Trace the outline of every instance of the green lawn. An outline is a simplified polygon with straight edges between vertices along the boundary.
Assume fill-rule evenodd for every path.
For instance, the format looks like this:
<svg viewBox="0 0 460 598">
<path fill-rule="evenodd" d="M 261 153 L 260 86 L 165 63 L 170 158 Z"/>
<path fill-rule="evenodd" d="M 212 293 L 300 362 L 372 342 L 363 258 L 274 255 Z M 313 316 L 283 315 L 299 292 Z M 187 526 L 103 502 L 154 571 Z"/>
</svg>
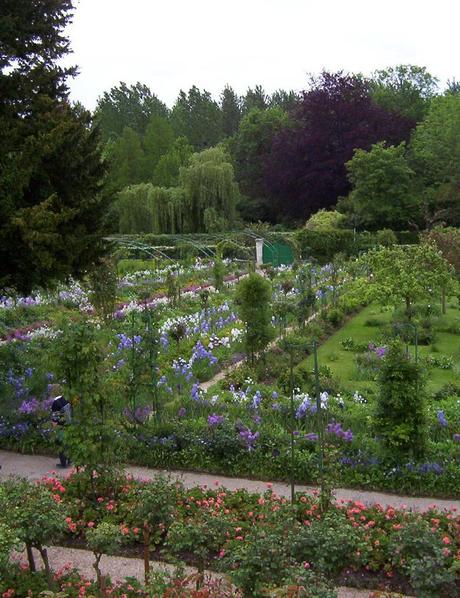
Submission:
<svg viewBox="0 0 460 598">
<path fill-rule="evenodd" d="M 355 343 L 362 343 L 377 342 L 383 326 L 391 320 L 392 311 L 383 311 L 378 305 L 372 304 L 362 310 L 359 314 L 352 318 L 320 347 L 318 353 L 319 365 L 327 365 L 347 390 L 352 391 L 356 390 L 361 391 L 370 388 L 375 388 L 376 384 L 371 380 L 358 379 L 356 363 L 356 353 L 342 349 L 341 341 L 351 337 Z M 446 332 L 437 332 L 436 345 L 419 346 L 419 354 L 421 359 L 430 355 L 438 356 L 445 355 L 453 357 L 454 368 L 448 370 L 432 367 L 428 369 L 428 390 L 434 392 L 447 383 L 453 383 L 460 384 L 460 335 Z M 445 328 L 455 324 L 460 326 L 460 310 L 456 307 L 449 305 L 447 313 L 436 320 L 436 327 Z M 364 323 L 370 319 L 382 321 L 382 326 L 369 326 Z M 414 355 L 414 347 L 410 346 L 409 350 Z M 307 361 L 313 365 L 312 357 Z"/>
</svg>

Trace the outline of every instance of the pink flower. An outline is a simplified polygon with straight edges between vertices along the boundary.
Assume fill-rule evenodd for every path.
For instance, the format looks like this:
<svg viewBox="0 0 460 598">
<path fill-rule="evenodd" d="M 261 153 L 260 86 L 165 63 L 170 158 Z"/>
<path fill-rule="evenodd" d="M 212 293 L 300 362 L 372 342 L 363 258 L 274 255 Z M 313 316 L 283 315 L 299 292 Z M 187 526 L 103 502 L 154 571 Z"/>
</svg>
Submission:
<svg viewBox="0 0 460 598">
<path fill-rule="evenodd" d="M 442 542 L 446 545 L 449 545 L 451 542 L 450 538 L 447 536 L 446 536 L 442 538 Z"/>
<path fill-rule="evenodd" d="M 310 563 L 306 562 L 305 563 L 304 561 L 303 566 L 305 569 L 309 569 L 311 567 Z"/>
</svg>

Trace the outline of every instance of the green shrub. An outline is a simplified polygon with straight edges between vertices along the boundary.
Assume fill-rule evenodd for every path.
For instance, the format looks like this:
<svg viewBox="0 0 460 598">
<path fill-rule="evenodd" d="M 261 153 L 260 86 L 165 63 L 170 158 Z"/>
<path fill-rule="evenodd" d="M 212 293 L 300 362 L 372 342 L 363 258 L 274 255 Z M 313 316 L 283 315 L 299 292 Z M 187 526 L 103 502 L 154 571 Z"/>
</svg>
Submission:
<svg viewBox="0 0 460 598">
<path fill-rule="evenodd" d="M 405 354 L 401 345 L 397 342 L 392 342 L 382 362 L 378 378 L 379 392 L 376 407 L 374 425 L 377 433 L 388 456 L 397 459 L 402 456 L 421 457 L 425 451 L 426 433 L 425 408 L 424 394 L 425 390 L 420 367 Z"/>
</svg>

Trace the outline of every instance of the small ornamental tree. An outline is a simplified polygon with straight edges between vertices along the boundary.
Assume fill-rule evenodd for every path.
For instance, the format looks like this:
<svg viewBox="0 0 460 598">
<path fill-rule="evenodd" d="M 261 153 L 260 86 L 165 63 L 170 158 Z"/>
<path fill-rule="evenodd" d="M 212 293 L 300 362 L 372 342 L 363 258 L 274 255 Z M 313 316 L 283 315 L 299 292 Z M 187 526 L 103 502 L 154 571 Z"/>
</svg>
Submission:
<svg viewBox="0 0 460 598">
<path fill-rule="evenodd" d="M 49 588 L 52 589 L 52 576 L 46 546 L 57 542 L 66 528 L 65 515 L 62 505 L 56 501 L 45 486 L 33 484 L 23 479 L 8 480 L 3 485 L 3 490 L 0 494 L 0 524 L 7 525 L 19 541 L 25 543 L 29 560 L 30 570 L 35 571 L 32 553 L 32 548 L 37 549 L 42 558 Z"/>
<path fill-rule="evenodd" d="M 379 390 L 375 414 L 375 430 L 381 440 L 384 450 L 390 455 L 396 459 L 400 457 L 421 457 L 425 451 L 426 431 L 424 395 L 424 386 L 420 368 L 404 351 L 400 343 L 394 342 L 390 347 L 383 361 L 378 378 Z"/>
<path fill-rule="evenodd" d="M 100 569 L 100 563 L 101 559 L 104 554 L 109 555 L 113 554 L 121 546 L 123 538 L 120 531 L 119 527 L 113 524 L 107 522 L 103 522 L 96 527 L 86 531 L 86 539 L 89 547 L 92 551 L 95 557 L 95 561 L 92 565 L 96 572 L 98 587 L 102 596 L 105 596 L 105 579 Z"/>
<path fill-rule="evenodd" d="M 158 476 L 156 479 L 144 485 L 137 485 L 133 487 L 127 498 L 130 504 L 129 521 L 133 525 L 142 528 L 143 532 L 144 554 L 144 568 L 145 582 L 148 583 L 150 571 L 150 546 L 158 544 L 160 542 L 162 534 L 172 523 L 176 501 L 177 489 L 162 476 Z"/>
<path fill-rule="evenodd" d="M 238 285 L 236 291 L 236 300 L 241 320 L 245 323 L 246 329 L 245 343 L 247 352 L 253 362 L 256 353 L 264 350 L 273 336 L 273 329 L 271 325 L 271 312 L 270 308 L 271 294 L 271 284 L 261 276 L 255 273 L 251 273 L 248 277 L 242 280 Z"/>
<path fill-rule="evenodd" d="M 367 291 L 368 298 L 386 305 L 392 305 L 396 308 L 404 301 L 407 319 L 411 320 L 413 304 L 418 301 L 430 300 L 436 293 L 440 295 L 449 291 L 454 292 L 456 287 L 452 268 L 435 246 L 427 242 L 420 245 L 385 247 L 381 247 L 369 252 L 364 258 L 370 270 L 370 276 Z"/>
</svg>

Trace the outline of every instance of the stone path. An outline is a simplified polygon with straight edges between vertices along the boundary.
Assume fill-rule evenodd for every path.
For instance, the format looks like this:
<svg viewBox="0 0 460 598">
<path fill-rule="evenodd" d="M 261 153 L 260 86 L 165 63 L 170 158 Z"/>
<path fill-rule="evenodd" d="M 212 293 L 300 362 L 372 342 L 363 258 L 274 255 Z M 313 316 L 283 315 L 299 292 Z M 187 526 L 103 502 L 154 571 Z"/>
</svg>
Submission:
<svg viewBox="0 0 460 598">
<path fill-rule="evenodd" d="M 58 475 L 68 475 L 69 470 L 55 470 L 56 458 L 33 455 L 22 455 L 6 451 L 0 450 L 0 479 L 15 475 L 37 480 L 52 472 Z M 449 501 L 424 498 L 403 497 L 384 494 L 343 489 L 338 489 L 336 493 L 337 499 L 358 500 L 369 503 L 378 502 L 383 505 L 402 506 L 413 509 L 422 510 L 435 503 L 440 508 L 460 509 L 460 501 L 453 500 Z M 174 480 L 179 479 L 188 487 L 205 485 L 211 487 L 222 485 L 229 489 L 245 488 L 252 492 L 264 492 L 267 488 L 267 482 L 188 472 L 175 471 L 166 473 Z M 49 547 L 50 564 L 54 569 L 58 569 L 69 563 L 78 568 L 82 574 L 89 578 L 94 578 L 93 555 L 89 551 L 59 547 Z M 114 580 L 123 580 L 127 575 L 143 580 L 143 564 L 140 559 L 123 557 L 113 557 L 103 556 L 100 569 Z M 338 588 L 338 598 L 368 598 L 372 592 L 365 590 L 358 590 L 350 588 Z M 151 479 L 160 471 L 141 467 L 127 467 L 126 471 L 140 479 Z M 271 488 L 280 495 L 290 496 L 290 488 L 288 484 L 274 481 Z M 172 571 L 174 567 L 166 563 L 152 562 L 152 568 Z M 313 490 L 313 488 L 305 486 L 296 486 L 296 490 Z M 186 568 L 187 573 L 194 573 L 194 568 Z M 17 557 L 25 561 L 25 555 L 21 554 Z M 35 560 L 40 564 L 40 557 Z"/>
<path fill-rule="evenodd" d="M 95 579 L 95 572 L 93 568 L 94 556 L 92 552 L 80 549 L 74 549 L 62 547 L 47 547 L 51 569 L 58 570 L 69 564 L 78 568 L 81 574 L 88 579 Z M 136 577 L 140 582 L 144 580 L 143 560 L 135 558 L 105 556 L 101 558 L 100 569 L 104 575 L 109 575 L 112 581 L 122 581 L 127 577 Z M 339 598 L 368 598 L 372 592 L 368 590 L 362 590 L 342 587 L 337 589 Z M 151 561 L 152 570 L 165 571 L 172 574 L 175 569 L 173 565 L 156 561 Z M 24 552 L 14 555 L 14 560 L 26 563 L 27 561 Z M 191 567 L 185 567 L 185 574 L 190 575 L 196 573 L 196 569 Z M 34 551 L 37 566 L 41 566 L 41 559 L 37 551 Z M 219 578 L 219 574 L 207 571 L 207 575 Z"/>
<path fill-rule="evenodd" d="M 267 483 L 263 481 L 235 478 L 214 474 L 149 469 L 143 467 L 129 466 L 125 469 L 137 479 L 152 479 L 160 470 L 167 474 L 174 480 L 181 480 L 186 487 L 201 486 L 215 487 L 217 485 L 221 485 L 231 490 L 239 488 L 244 488 L 251 492 L 261 493 L 267 490 Z M 423 511 L 434 505 L 439 509 L 460 510 L 460 499 L 454 499 L 450 500 L 421 497 L 408 497 L 383 493 L 340 488 L 335 490 L 336 500 L 357 500 L 367 504 L 379 503 L 383 506 L 403 507 L 419 511 Z M 35 480 L 39 479 L 52 471 L 59 476 L 68 475 L 69 470 L 62 470 L 56 469 L 56 458 L 33 455 L 23 455 L 11 452 L 0 450 L 0 479 L 12 475 L 16 475 Z M 281 496 L 290 497 L 290 485 L 282 482 L 273 482 L 272 486 L 274 491 Z M 312 491 L 317 489 L 312 486 L 296 485 L 295 489 L 299 491 Z"/>
</svg>

